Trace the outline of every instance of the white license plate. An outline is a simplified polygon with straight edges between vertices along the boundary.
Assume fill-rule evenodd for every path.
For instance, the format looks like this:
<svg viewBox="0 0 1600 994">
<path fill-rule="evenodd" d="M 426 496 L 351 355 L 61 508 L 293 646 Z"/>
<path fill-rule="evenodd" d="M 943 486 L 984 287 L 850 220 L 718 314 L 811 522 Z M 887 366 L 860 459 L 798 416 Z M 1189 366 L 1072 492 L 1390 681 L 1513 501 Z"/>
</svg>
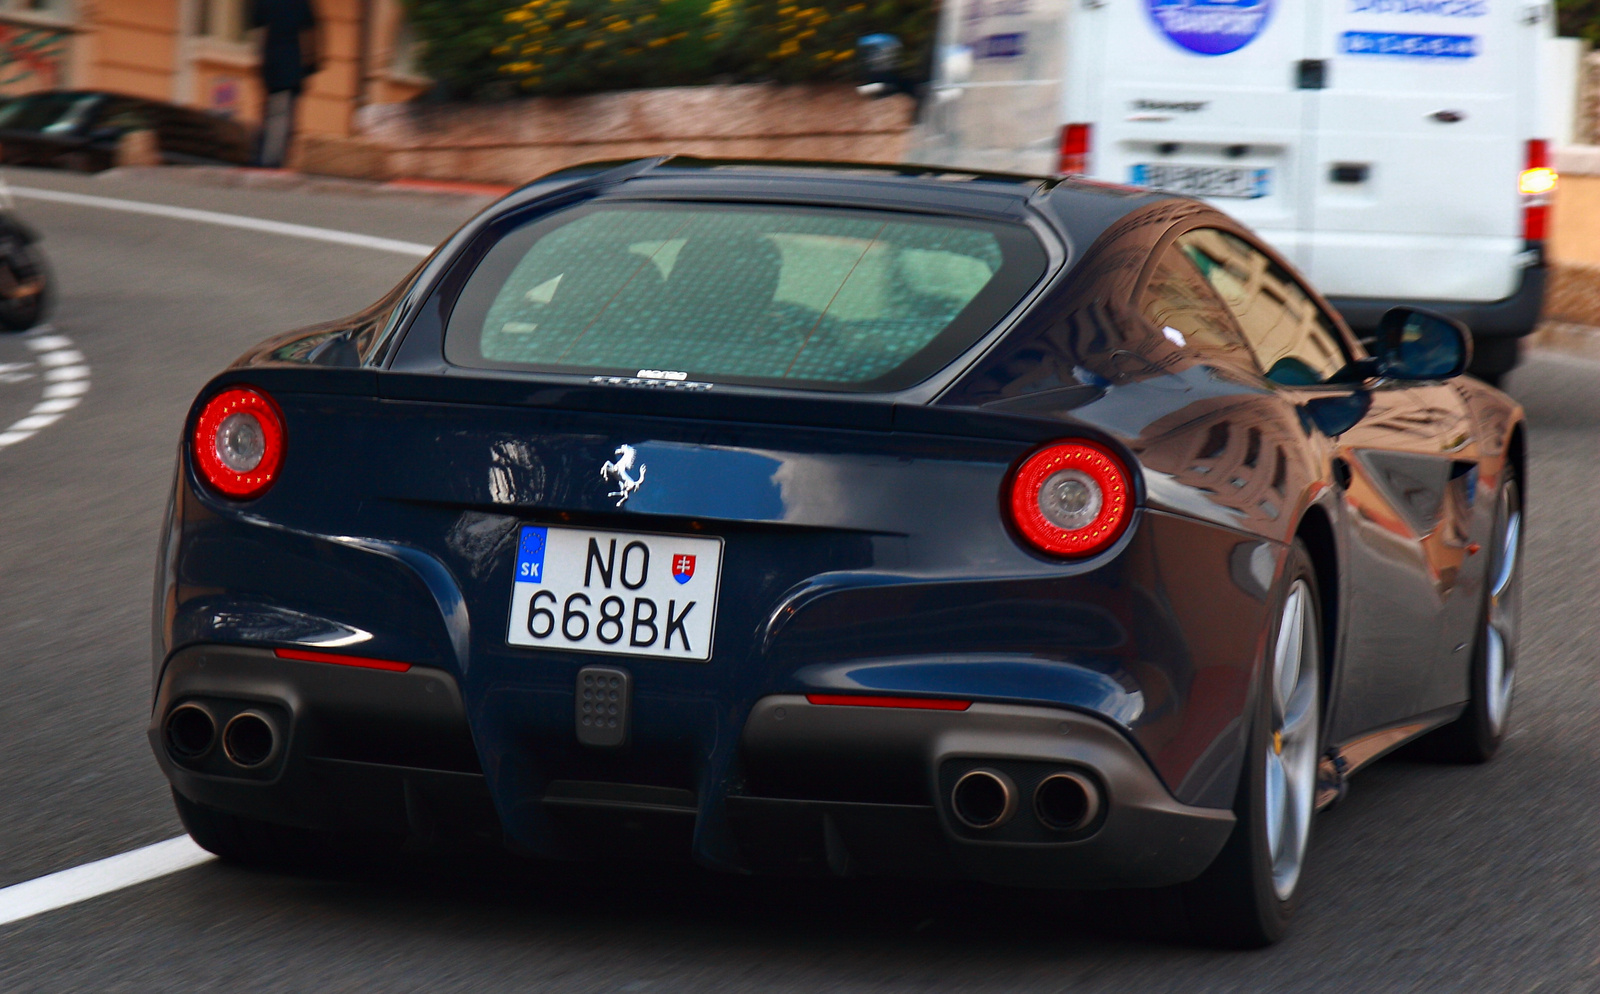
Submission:
<svg viewBox="0 0 1600 994">
<path fill-rule="evenodd" d="M 523 525 L 519 536 L 507 641 L 510 645 L 702 661 L 709 659 L 712 649 L 723 546 L 722 539 Z"/>
<path fill-rule="evenodd" d="M 1191 166 L 1174 164 L 1138 164 L 1131 168 L 1131 185 L 1190 196 L 1253 199 L 1265 197 L 1271 193 L 1271 168 Z"/>
</svg>

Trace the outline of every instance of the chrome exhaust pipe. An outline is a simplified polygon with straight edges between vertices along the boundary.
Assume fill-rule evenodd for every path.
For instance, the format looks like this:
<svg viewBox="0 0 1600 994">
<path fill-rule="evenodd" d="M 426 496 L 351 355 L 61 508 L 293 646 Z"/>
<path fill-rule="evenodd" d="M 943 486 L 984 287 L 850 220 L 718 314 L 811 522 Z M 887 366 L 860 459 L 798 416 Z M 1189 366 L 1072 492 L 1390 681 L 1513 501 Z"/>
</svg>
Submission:
<svg viewBox="0 0 1600 994">
<path fill-rule="evenodd" d="M 1058 772 L 1045 777 L 1036 788 L 1034 795 L 1034 806 L 1037 817 L 1046 827 L 1059 832 L 1079 832 L 1093 823 L 1100 813 L 1103 804 L 1099 787 L 1089 777 L 1073 772 Z"/>
<path fill-rule="evenodd" d="M 173 758 L 184 761 L 195 761 L 209 754 L 215 743 L 217 731 L 216 722 L 209 709 L 196 703 L 186 702 L 172 709 L 168 714 L 163 724 L 163 736 L 168 752 Z"/>
<path fill-rule="evenodd" d="M 278 755 L 280 744 L 280 737 L 275 723 L 271 717 L 261 711 L 247 710 L 231 718 L 222 732 L 222 746 L 227 759 L 240 768 L 248 770 L 258 769 L 271 763 Z"/>
<path fill-rule="evenodd" d="M 957 819 L 968 828 L 982 830 L 997 828 L 1009 822 L 1018 810 L 1018 792 L 1013 780 L 1002 772 L 985 767 L 966 772 L 956 781 L 951 792 L 952 811 Z"/>
</svg>

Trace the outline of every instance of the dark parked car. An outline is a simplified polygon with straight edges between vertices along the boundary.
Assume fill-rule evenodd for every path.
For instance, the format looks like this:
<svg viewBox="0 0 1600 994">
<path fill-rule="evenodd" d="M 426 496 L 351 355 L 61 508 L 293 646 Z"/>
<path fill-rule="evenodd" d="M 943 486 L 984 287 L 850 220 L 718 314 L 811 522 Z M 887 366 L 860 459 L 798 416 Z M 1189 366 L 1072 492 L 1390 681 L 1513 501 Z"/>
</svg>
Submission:
<svg viewBox="0 0 1600 994">
<path fill-rule="evenodd" d="M 1460 762 L 1486 761 L 1503 737 L 1515 668 L 1525 436 L 1521 409 L 1497 390 L 1462 376 L 1471 346 L 1460 325 L 1413 309 L 1392 311 L 1370 356 L 1326 303 L 1252 233 L 1202 202 L 1084 182 L 864 165 L 720 163 L 670 158 L 572 169 L 537 181 L 485 211 L 369 311 L 264 343 L 206 385 L 190 412 L 159 559 L 151 742 L 191 835 L 225 858 L 280 865 L 381 841 L 465 844 L 494 838 L 537 857 L 677 856 L 736 871 L 964 877 L 1034 887 L 1176 887 L 1198 933 L 1225 944 L 1263 944 L 1281 935 L 1297 901 L 1314 813 L 1339 798 L 1349 774 L 1413 738 Z"/>
<path fill-rule="evenodd" d="M 214 114 L 148 99 L 98 91 L 51 91 L 16 98 L 0 106 L 0 161 L 7 164 L 60 167 L 89 172 L 107 169 L 115 164 L 118 144 L 126 133 L 143 129 L 155 132 L 162 160 L 172 164 L 249 164 L 252 151 L 250 131 L 242 124 Z"/>
</svg>

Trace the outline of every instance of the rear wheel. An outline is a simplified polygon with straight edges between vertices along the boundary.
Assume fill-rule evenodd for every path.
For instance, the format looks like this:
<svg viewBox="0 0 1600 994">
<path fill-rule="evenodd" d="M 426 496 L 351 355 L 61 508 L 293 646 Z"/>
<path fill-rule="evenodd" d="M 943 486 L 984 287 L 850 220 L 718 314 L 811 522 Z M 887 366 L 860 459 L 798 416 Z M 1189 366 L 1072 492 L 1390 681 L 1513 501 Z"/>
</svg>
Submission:
<svg viewBox="0 0 1600 994">
<path fill-rule="evenodd" d="M 1494 756 L 1502 742 L 1510 713 L 1515 677 L 1521 598 L 1521 555 L 1523 514 L 1519 483 L 1508 466 L 1506 481 L 1500 490 L 1487 574 L 1485 596 L 1470 671 L 1470 697 L 1465 711 L 1457 720 L 1435 732 L 1426 740 L 1430 754 L 1449 762 L 1484 763 Z"/>
<path fill-rule="evenodd" d="M 1304 546 L 1297 540 L 1291 550 L 1278 604 L 1270 652 L 1263 667 L 1246 759 L 1235 802 L 1236 826 L 1221 854 L 1202 876 L 1183 888 L 1190 928 L 1201 938 L 1228 947 L 1250 948 L 1272 944 L 1284 935 L 1296 904 L 1313 821 L 1322 714 L 1321 621 L 1315 574 Z"/>
<path fill-rule="evenodd" d="M 8 331 L 22 331 L 34 327 L 45 317 L 50 301 L 51 282 L 48 269 L 42 254 L 35 245 L 14 240 L 8 245 L 0 244 L 0 329 Z"/>
</svg>

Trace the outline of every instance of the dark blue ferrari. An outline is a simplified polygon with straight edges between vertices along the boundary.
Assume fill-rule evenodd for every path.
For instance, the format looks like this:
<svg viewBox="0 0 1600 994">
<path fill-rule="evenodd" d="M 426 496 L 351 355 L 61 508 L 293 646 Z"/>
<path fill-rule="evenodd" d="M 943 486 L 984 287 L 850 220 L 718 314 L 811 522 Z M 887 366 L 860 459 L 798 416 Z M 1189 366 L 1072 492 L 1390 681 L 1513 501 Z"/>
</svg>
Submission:
<svg viewBox="0 0 1600 994">
<path fill-rule="evenodd" d="M 1402 308 L 1364 345 L 1286 261 L 1226 215 L 1189 199 L 1082 182 L 904 167 L 657 159 L 574 168 L 529 184 L 466 225 L 387 297 L 355 317 L 267 341 L 207 384 L 188 416 L 157 572 L 151 743 L 193 838 L 230 860 L 282 866 L 376 845 L 498 845 L 543 858 L 684 858 L 735 872 L 940 876 L 1059 888 L 1170 888 L 1203 938 L 1239 946 L 1274 941 L 1293 915 L 1314 815 L 1342 795 L 1348 775 L 1411 739 L 1447 760 L 1484 762 L 1503 738 L 1515 669 L 1525 440 L 1522 410 L 1500 392 L 1462 376 L 1471 346 L 1459 324 Z"/>
</svg>

